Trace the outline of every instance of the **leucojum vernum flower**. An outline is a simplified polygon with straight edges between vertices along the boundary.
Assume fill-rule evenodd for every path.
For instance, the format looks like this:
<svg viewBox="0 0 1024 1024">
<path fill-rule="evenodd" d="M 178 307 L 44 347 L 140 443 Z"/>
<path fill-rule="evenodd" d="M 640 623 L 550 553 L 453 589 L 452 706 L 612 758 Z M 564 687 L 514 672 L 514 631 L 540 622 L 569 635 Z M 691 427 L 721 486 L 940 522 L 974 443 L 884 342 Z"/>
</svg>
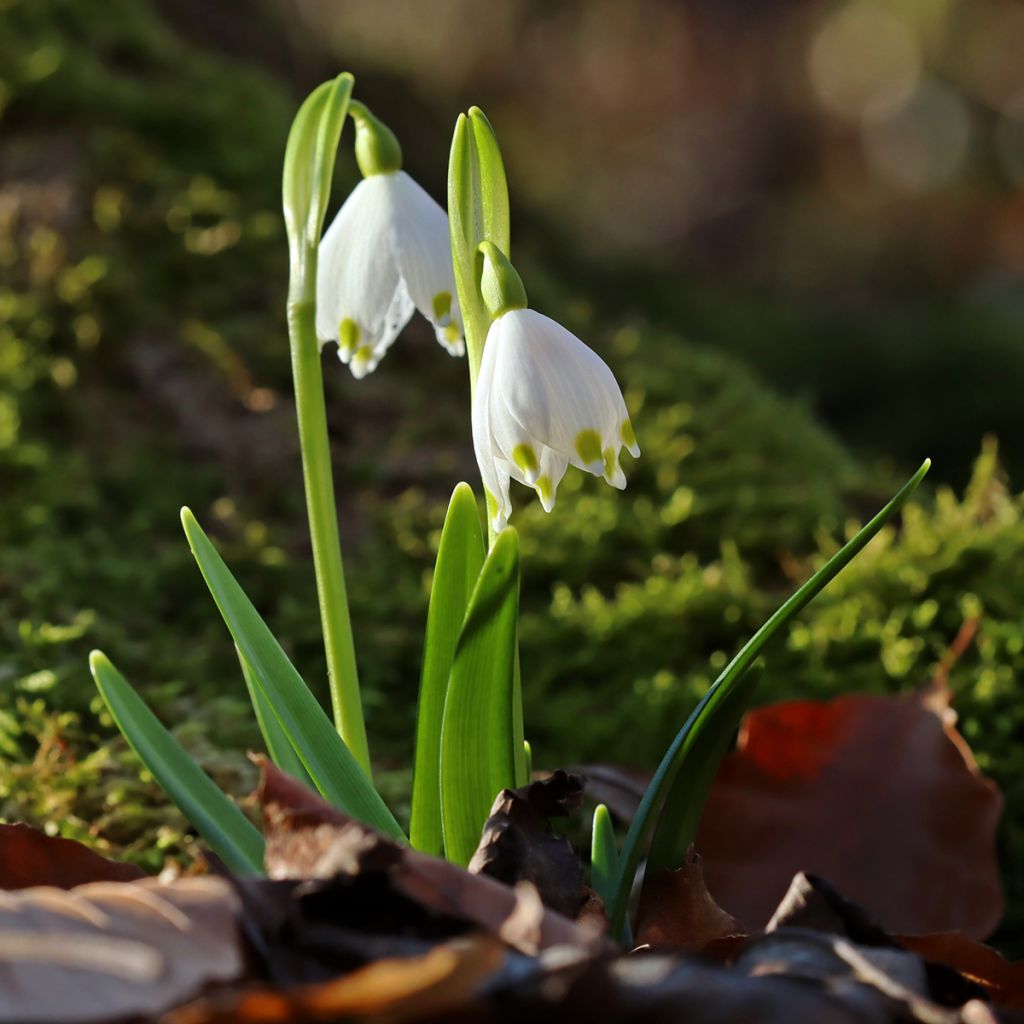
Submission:
<svg viewBox="0 0 1024 1024">
<path fill-rule="evenodd" d="M 416 309 L 433 324 L 438 342 L 452 355 L 461 356 L 465 351 L 451 260 L 448 221 L 443 209 L 401 168 L 401 149 L 393 133 L 362 105 L 354 102 L 349 107 L 356 124 L 356 157 L 363 179 L 352 191 L 324 236 L 319 253 L 316 330 L 321 344 L 336 340 L 339 356 L 358 380 L 374 370 Z"/>
<path fill-rule="evenodd" d="M 557 487 L 570 464 L 602 478 L 622 490 L 627 482 L 618 460 L 623 446 L 635 457 L 641 454 L 620 389 L 608 365 L 582 341 L 552 319 L 528 308 L 523 283 L 509 261 L 493 243 L 483 242 L 483 296 L 493 319 L 488 331 L 472 409 L 473 443 L 483 483 L 498 507 L 492 529 L 501 531 L 511 514 L 510 477 L 535 489 L 546 512 L 554 507 Z"/>
<path fill-rule="evenodd" d="M 469 864 L 496 793 L 530 780 L 521 696 L 530 666 L 518 656 L 519 547 L 516 530 L 508 525 L 512 479 L 534 488 L 547 511 L 570 464 L 623 488 L 620 452 L 640 453 L 622 394 L 609 367 L 574 334 L 528 306 L 525 289 L 510 260 L 508 187 L 496 135 L 483 113 L 474 107 L 456 122 L 449 169 L 449 217 L 401 168 L 401 149 L 393 134 L 352 96 L 353 76 L 344 74 L 313 91 L 295 117 L 286 151 L 283 194 L 291 257 L 288 316 L 298 430 L 333 724 L 189 509 L 181 512 L 188 542 L 234 643 L 266 747 L 277 766 L 314 787 L 340 811 L 426 853 Z M 487 497 L 490 532 L 485 542 L 476 495 L 464 482 L 455 488 L 439 541 L 423 647 L 410 825 L 405 831 L 373 783 L 340 546 L 320 351 L 332 339 L 356 378 L 372 371 L 416 309 L 420 309 L 449 353 L 469 355 L 474 449 Z M 630 893 L 646 849 L 648 871 L 680 865 L 693 839 L 714 765 L 702 760 L 725 750 L 757 682 L 752 669 L 766 644 L 851 561 L 905 503 L 927 471 L 927 460 L 896 496 L 776 611 L 721 671 L 667 748 L 621 845 L 602 806 L 593 815 L 591 881 L 605 900 L 613 936 L 628 937 Z M 191 759 L 101 651 L 92 653 L 89 665 L 113 719 L 152 773 L 217 854 L 235 872 L 263 871 L 264 840 L 252 823 Z M 356 157 L 363 177 L 320 240 L 342 128 L 350 114 L 356 125 Z"/>
</svg>

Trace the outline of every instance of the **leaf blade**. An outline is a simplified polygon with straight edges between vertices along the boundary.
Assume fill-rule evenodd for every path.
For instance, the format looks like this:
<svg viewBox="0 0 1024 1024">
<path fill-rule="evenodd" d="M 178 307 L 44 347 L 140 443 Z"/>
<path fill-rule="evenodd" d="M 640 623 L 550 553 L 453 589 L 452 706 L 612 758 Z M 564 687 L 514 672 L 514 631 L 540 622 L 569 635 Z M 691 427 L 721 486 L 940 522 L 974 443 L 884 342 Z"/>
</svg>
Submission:
<svg viewBox="0 0 1024 1024">
<path fill-rule="evenodd" d="M 90 653 L 89 664 L 96 686 L 120 731 L 163 789 L 219 857 L 234 871 L 262 873 L 264 842 L 258 830 L 173 738 L 127 681 L 101 651 Z"/>
<path fill-rule="evenodd" d="M 768 641 L 824 588 L 867 544 L 909 499 L 931 466 L 927 459 L 900 490 L 850 541 L 778 608 L 732 659 L 710 687 L 684 724 L 663 757 L 638 807 L 621 852 L 613 901 L 609 913 L 612 935 L 622 934 L 631 883 L 639 862 L 644 840 L 655 823 L 655 816 L 676 777 L 679 756 L 698 723 L 705 723 L 713 716 L 731 687 L 735 685 L 757 658 Z"/>
<path fill-rule="evenodd" d="M 473 856 L 492 803 L 500 790 L 515 787 L 516 755 L 514 748 L 514 668 L 517 634 L 519 574 L 518 538 L 513 528 L 507 528 L 498 535 L 485 562 L 470 602 L 456 649 L 442 720 L 440 781 L 443 841 L 447 858 L 465 866 Z"/>
<path fill-rule="evenodd" d="M 272 705 L 256 681 L 251 667 L 236 644 L 236 651 L 255 716 L 270 757 L 281 770 L 312 788 L 316 787 L 275 714 Z"/>
<path fill-rule="evenodd" d="M 724 695 L 718 713 L 710 718 L 702 728 L 695 728 L 680 755 L 675 779 L 665 799 L 655 827 L 644 873 L 652 873 L 664 868 L 677 868 L 685 862 L 687 849 L 695 838 L 701 815 L 720 763 L 728 748 L 729 743 L 752 699 L 763 672 L 758 663 L 742 675 Z"/>
<path fill-rule="evenodd" d="M 249 664 L 255 681 L 269 701 L 282 727 L 319 791 L 343 811 L 393 837 L 404 839 L 402 830 L 317 701 L 190 511 L 186 507 L 182 512 L 182 523 L 192 551 L 215 602 L 235 642 Z"/>
<path fill-rule="evenodd" d="M 460 483 L 453 492 L 441 534 L 428 610 L 418 704 L 410 830 L 410 840 L 414 848 L 432 855 L 440 855 L 443 849 L 440 788 L 440 754 L 443 711 L 457 644 L 472 594 L 484 563 L 485 545 L 476 499 L 468 484 Z"/>
</svg>

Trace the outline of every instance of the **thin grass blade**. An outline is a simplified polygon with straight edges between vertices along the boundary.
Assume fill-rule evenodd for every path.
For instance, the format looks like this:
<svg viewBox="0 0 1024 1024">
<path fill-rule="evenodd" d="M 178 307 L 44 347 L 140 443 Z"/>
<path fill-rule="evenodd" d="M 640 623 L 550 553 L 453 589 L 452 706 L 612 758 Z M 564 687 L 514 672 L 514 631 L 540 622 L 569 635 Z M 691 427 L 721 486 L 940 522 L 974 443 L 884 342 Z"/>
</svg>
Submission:
<svg viewBox="0 0 1024 1024">
<path fill-rule="evenodd" d="M 440 779 L 443 838 L 447 858 L 466 866 L 474 853 L 494 798 L 503 789 L 515 786 L 516 760 L 513 702 L 519 583 L 519 541 L 513 528 L 507 528 L 498 535 L 485 562 L 470 602 L 456 649 L 442 720 Z"/>
<path fill-rule="evenodd" d="M 442 723 L 446 696 L 457 644 L 472 594 L 484 563 L 485 543 L 475 496 L 467 483 L 459 483 L 452 496 L 442 531 L 429 603 L 419 695 L 410 830 L 410 840 L 414 848 L 433 855 L 441 855 L 443 848 L 440 788 L 440 758 Z"/>
<path fill-rule="evenodd" d="M 263 873 L 264 841 L 258 830 L 181 747 L 102 652 L 94 650 L 89 657 L 90 668 L 97 687 L 116 724 L 133 749 L 160 785 L 212 849 L 232 871 L 240 873 Z"/>
<path fill-rule="evenodd" d="M 237 646 L 248 663 L 254 680 L 270 704 L 282 728 L 319 791 L 342 811 L 394 838 L 404 838 L 401 828 L 269 629 L 243 591 L 188 508 L 182 510 L 182 522 L 192 551 L 212 595 Z"/>
<path fill-rule="evenodd" d="M 734 657 L 701 699 L 665 753 L 646 791 L 631 825 L 621 852 L 613 898 L 608 908 L 612 934 L 621 937 L 633 878 L 642 855 L 643 846 L 677 774 L 683 751 L 695 728 L 705 729 L 707 721 L 717 718 L 724 700 L 775 634 L 780 630 L 845 568 L 907 501 L 928 471 L 930 460 L 925 460 L 921 467 L 884 508 L 772 615 Z"/>
</svg>

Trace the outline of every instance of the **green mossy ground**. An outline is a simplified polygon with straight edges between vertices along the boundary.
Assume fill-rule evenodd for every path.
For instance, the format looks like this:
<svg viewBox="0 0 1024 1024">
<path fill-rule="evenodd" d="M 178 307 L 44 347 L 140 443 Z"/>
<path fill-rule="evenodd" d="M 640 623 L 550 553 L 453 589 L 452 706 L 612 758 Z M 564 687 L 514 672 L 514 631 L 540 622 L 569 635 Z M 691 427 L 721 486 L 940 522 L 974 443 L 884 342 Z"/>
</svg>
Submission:
<svg viewBox="0 0 1024 1024">
<path fill-rule="evenodd" d="M 156 866 L 165 855 L 189 855 L 186 825 L 145 776 L 100 709 L 85 665 L 88 649 L 103 647 L 219 782 L 239 795 L 252 783 L 244 749 L 258 745 L 234 655 L 179 532 L 177 508 L 187 502 L 216 537 L 234 570 L 314 687 L 321 676 L 318 627 L 294 452 L 283 322 L 285 244 L 276 206 L 280 157 L 294 99 L 269 77 L 178 43 L 143 0 L 112 0 L 99 20 L 83 0 L 10 0 L 0 7 L 0 180 L 0 812 Z M 514 497 L 524 553 L 522 659 L 529 735 L 541 766 L 596 760 L 652 764 L 688 709 L 741 640 L 884 498 L 896 480 L 868 471 L 799 404 L 778 397 L 738 362 L 643 326 L 596 324 L 580 313 L 572 325 L 599 346 L 623 379 L 643 450 L 624 495 L 570 473 L 550 517 L 521 489 Z M 1024 707 L 1016 681 L 1024 672 L 1024 504 L 1003 485 L 993 450 L 987 450 L 965 495 L 930 491 L 809 610 L 771 652 L 759 699 L 898 690 L 926 683 L 966 618 L 980 618 L 981 633 L 950 674 L 963 731 L 1008 798 L 1001 845 L 1006 867 L 1024 861 Z M 409 761 L 422 623 L 445 495 L 460 475 L 472 480 L 464 370 L 415 333 L 359 388 L 336 367 L 329 380 L 356 633 L 370 726 L 385 782 L 398 793 Z M 1024 926 L 1024 876 L 1007 869 L 1009 936 Z M 561 290 L 549 274 L 537 291 L 551 309 Z M 527 276 L 546 272 L 535 258 Z"/>
</svg>

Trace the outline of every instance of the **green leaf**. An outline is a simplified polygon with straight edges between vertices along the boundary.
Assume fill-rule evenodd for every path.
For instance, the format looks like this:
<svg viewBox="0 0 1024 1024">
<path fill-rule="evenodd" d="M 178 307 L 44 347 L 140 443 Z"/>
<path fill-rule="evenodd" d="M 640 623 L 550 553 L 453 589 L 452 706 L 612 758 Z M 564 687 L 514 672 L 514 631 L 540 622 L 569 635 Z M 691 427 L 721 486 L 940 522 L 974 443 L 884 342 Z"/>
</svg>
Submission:
<svg viewBox="0 0 1024 1024">
<path fill-rule="evenodd" d="M 332 80 L 321 84 L 304 101 L 291 126 L 285 153 L 282 187 L 283 207 L 292 260 L 293 274 L 302 272 L 307 250 L 316 248 L 328 202 L 337 148 L 354 81 L 350 74 L 344 73 Z"/>
<path fill-rule="evenodd" d="M 591 886 L 606 903 L 611 899 L 618 863 L 618 850 L 611 817 L 606 804 L 598 804 L 595 809 L 592 821 L 591 866 Z"/>
<path fill-rule="evenodd" d="M 245 682 L 259 727 L 264 739 L 268 753 L 276 765 L 283 771 L 310 787 L 314 785 L 299 757 L 279 722 L 270 702 L 256 682 L 251 669 L 243 654 L 235 645 Z"/>
<path fill-rule="evenodd" d="M 611 817 L 606 804 L 597 804 L 592 821 L 591 862 L 591 886 L 608 906 L 612 897 L 618 869 L 619 857 L 616 839 Z M 631 945 L 632 941 L 628 920 L 624 924 L 624 942 Z"/>
<path fill-rule="evenodd" d="M 683 864 L 688 847 L 694 840 L 704 807 L 719 766 L 744 713 L 750 704 L 763 670 L 760 663 L 749 668 L 725 693 L 715 713 L 697 722 L 684 743 L 677 760 L 676 777 L 666 797 L 655 828 L 644 872 L 650 874 L 663 868 L 675 868 Z"/>
<path fill-rule="evenodd" d="M 404 838 L 399 825 L 306 685 L 189 510 L 182 509 L 182 521 L 190 546 L 206 582 L 235 642 L 250 667 L 254 681 L 267 699 L 284 731 L 319 791 L 342 811 L 392 837 Z"/>
<path fill-rule="evenodd" d="M 232 871 L 243 873 L 263 873 L 264 841 L 258 830 L 181 747 L 102 652 L 94 650 L 89 657 L 90 668 L 98 689 L 120 731 L 160 785 L 212 849 Z"/>
<path fill-rule="evenodd" d="M 453 492 L 440 539 L 428 611 L 418 705 L 415 759 L 411 808 L 410 841 L 415 848 L 432 855 L 441 855 L 443 847 L 440 794 L 440 750 L 443 711 L 457 643 L 466 615 L 468 605 L 484 562 L 485 546 L 476 499 L 469 485 L 461 482 Z"/>
<path fill-rule="evenodd" d="M 621 935 L 633 879 L 642 854 L 643 845 L 668 792 L 674 783 L 684 752 L 710 721 L 717 721 L 730 692 L 740 681 L 771 638 L 816 596 L 870 541 L 907 501 L 928 471 L 930 460 L 926 460 L 917 472 L 881 511 L 774 613 L 734 657 L 701 699 L 665 753 L 643 797 L 629 829 L 620 858 L 613 897 L 608 907 L 612 935 Z"/>
<path fill-rule="evenodd" d="M 514 529 L 508 527 L 498 535 L 485 562 L 472 596 L 455 653 L 443 714 L 441 740 L 440 788 L 444 847 L 449 860 L 466 866 L 474 853 L 494 799 L 502 789 L 514 787 L 516 774 L 514 711 L 514 665 L 516 654 L 519 579 L 518 537 Z"/>
</svg>

